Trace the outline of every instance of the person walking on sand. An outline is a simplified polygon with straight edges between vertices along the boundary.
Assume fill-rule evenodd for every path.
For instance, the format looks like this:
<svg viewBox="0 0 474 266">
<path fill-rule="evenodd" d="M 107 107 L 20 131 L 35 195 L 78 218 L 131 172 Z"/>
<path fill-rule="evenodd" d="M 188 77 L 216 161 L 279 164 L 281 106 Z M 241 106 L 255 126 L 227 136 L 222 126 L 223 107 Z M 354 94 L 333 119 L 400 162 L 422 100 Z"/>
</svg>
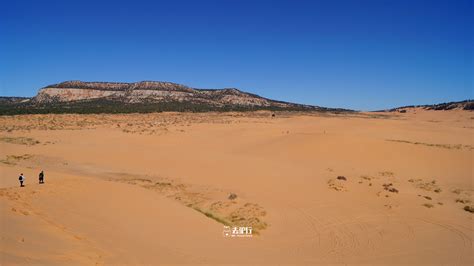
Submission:
<svg viewBox="0 0 474 266">
<path fill-rule="evenodd" d="M 44 171 L 42 170 L 39 174 L 39 184 L 44 184 Z"/>
<path fill-rule="evenodd" d="M 20 185 L 20 187 L 24 187 L 23 182 L 24 184 L 25 178 L 23 174 L 22 172 L 19 177 Z"/>
</svg>

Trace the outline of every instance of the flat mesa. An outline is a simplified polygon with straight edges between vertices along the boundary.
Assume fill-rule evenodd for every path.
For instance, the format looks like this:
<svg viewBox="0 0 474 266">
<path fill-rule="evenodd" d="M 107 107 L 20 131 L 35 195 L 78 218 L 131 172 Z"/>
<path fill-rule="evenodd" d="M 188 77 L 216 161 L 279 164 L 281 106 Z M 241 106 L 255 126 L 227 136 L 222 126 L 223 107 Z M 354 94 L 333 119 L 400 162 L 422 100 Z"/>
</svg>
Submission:
<svg viewBox="0 0 474 266">
<path fill-rule="evenodd" d="M 104 82 L 67 81 L 56 84 L 49 85 L 40 89 L 36 96 L 30 98 L 14 97 L 0 97 L 0 115 L 31 114 L 44 113 L 145 113 L 167 111 L 191 112 L 216 111 L 254 111 L 258 110 L 301 111 L 339 111 L 350 112 L 351 110 L 335 108 L 328 108 L 287 102 L 270 99 L 234 88 L 212 89 L 200 89 L 170 82 L 154 81 L 144 81 L 132 83 Z"/>
</svg>

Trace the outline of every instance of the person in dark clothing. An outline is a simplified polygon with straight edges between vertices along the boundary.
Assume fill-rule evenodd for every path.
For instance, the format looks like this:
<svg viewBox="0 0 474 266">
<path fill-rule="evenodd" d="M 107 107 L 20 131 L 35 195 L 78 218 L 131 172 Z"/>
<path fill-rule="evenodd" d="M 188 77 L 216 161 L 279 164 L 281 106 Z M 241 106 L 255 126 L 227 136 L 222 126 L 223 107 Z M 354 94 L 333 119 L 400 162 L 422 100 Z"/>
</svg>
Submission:
<svg viewBox="0 0 474 266">
<path fill-rule="evenodd" d="M 44 173 L 42 170 L 39 174 L 39 184 L 43 184 L 44 182 Z"/>
<path fill-rule="evenodd" d="M 23 173 L 21 173 L 19 177 L 20 185 L 22 187 L 24 187 L 23 183 L 25 180 L 25 176 L 24 178 Z"/>
</svg>

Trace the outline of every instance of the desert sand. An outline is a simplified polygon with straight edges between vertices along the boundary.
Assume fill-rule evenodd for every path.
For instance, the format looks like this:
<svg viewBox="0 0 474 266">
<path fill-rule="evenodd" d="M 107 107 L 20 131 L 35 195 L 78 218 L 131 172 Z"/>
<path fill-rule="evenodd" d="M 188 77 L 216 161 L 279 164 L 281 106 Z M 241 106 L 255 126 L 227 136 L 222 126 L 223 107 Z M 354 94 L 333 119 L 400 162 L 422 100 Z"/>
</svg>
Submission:
<svg viewBox="0 0 474 266">
<path fill-rule="evenodd" d="M 344 263 L 351 264 L 473 264 L 473 214 L 469 210 L 473 204 L 473 183 L 474 113 L 466 111 L 431 111 L 411 109 L 406 113 L 364 113 L 348 114 L 302 113 L 276 113 L 274 118 L 270 112 L 236 113 L 173 113 L 110 115 L 28 115 L 0 117 L 0 264 L 88 265 L 117 264 L 275 264 L 304 265 Z M 225 224 L 233 226 L 248 226 L 254 229 L 252 237 L 225 237 L 222 232 Z M 26 177 L 26 187 L 19 188 L 18 176 L 22 172 Z M 45 170 L 45 184 L 38 184 L 38 172 Z"/>
</svg>

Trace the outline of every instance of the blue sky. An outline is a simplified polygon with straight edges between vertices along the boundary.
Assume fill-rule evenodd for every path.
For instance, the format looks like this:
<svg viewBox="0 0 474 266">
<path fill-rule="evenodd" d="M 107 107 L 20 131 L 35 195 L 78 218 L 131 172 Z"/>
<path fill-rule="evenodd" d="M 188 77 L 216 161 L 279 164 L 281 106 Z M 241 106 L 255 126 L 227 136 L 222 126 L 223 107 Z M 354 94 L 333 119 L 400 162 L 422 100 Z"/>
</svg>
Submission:
<svg viewBox="0 0 474 266">
<path fill-rule="evenodd" d="M 67 80 L 131 82 L 145 80 L 171 81 L 199 88 L 215 88 L 234 87 L 270 98 L 322 106 L 372 110 L 411 104 L 425 104 L 473 98 L 474 71 L 473 66 L 473 1 L 453 0 L 440 1 L 368 0 L 261 1 L 257 0 L 135 1 L 18 1 L 3 1 L 0 10 L 0 96 L 32 96 L 43 86 Z"/>
</svg>

